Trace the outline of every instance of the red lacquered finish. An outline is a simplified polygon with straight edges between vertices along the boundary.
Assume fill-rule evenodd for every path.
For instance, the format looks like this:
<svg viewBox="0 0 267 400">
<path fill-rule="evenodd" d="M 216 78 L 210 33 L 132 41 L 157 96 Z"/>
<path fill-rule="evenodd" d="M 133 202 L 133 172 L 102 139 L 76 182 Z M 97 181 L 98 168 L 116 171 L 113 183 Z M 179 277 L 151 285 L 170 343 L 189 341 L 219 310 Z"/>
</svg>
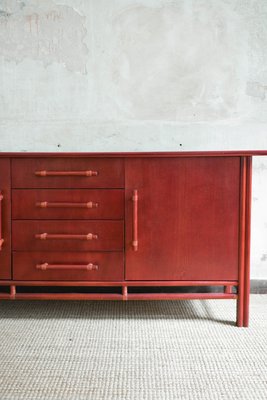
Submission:
<svg viewBox="0 0 267 400">
<path fill-rule="evenodd" d="M 0 293 L 0 299 L 131 300 L 237 299 L 237 326 L 248 326 L 249 320 L 250 262 L 251 165 L 252 155 L 267 155 L 267 151 L 242 151 L 204 152 L 96 153 L 0 153 L 0 248 L 0 286 L 9 286 L 10 292 Z M 194 289 L 203 286 L 218 286 L 220 292 L 213 293 Z M 176 293 L 167 286 L 188 287 L 188 292 Z M 60 293 L 60 288 L 68 286 L 71 293 Z M 50 286 L 54 288 L 52 293 L 39 289 Z M 12 207 L 12 249 L 11 244 L 11 203 Z M 31 286 L 35 287 L 35 293 L 28 293 Z M 149 292 L 149 286 L 154 287 L 153 293 Z M 11 275 L 11 251 L 13 262 Z"/>
<path fill-rule="evenodd" d="M 247 156 L 247 171 L 246 194 L 246 225 L 245 248 L 245 254 L 244 287 L 244 313 L 243 326 L 248 328 L 249 322 L 249 306 L 250 284 L 250 250 L 251 242 L 250 244 L 251 230 L 250 232 L 251 224 L 251 201 L 252 179 L 252 158 Z"/>
<path fill-rule="evenodd" d="M 19 251 L 108 251 L 119 251 L 123 250 L 123 233 L 124 227 L 122 221 L 107 221 L 103 220 L 95 221 L 57 220 L 18 220 L 12 222 L 13 236 L 13 249 Z"/>
<path fill-rule="evenodd" d="M 13 219 L 103 219 L 124 219 L 124 190 L 120 189 L 30 189 L 13 189 L 12 194 L 12 211 Z"/>
<path fill-rule="evenodd" d="M 100 267 L 98 265 L 90 263 L 88 264 L 82 265 L 62 264 L 54 264 L 56 265 L 45 263 L 41 263 L 43 264 L 38 264 L 36 265 L 36 269 L 46 270 L 50 269 L 51 270 L 64 270 L 68 269 L 73 270 L 88 270 L 86 271 L 92 270 L 96 270 Z"/>
<path fill-rule="evenodd" d="M 240 328 L 243 326 L 244 308 L 244 274 L 245 252 L 245 240 L 246 218 L 246 187 L 247 165 L 246 158 L 242 156 L 241 161 L 240 188 L 240 207 L 239 230 L 239 285 L 238 290 L 237 313 L 237 324 Z"/>
<path fill-rule="evenodd" d="M 51 171 L 43 170 L 41 171 L 35 171 L 35 175 L 38 176 L 42 177 L 57 176 L 82 176 L 89 177 L 96 176 L 98 175 L 98 171 L 93 171 L 89 170 L 85 171 Z"/>
<path fill-rule="evenodd" d="M 215 293 L 156 293 L 158 294 L 152 293 L 140 293 L 130 294 L 128 293 L 127 299 L 130 300 L 184 300 L 201 299 L 205 300 L 212 299 L 236 299 L 237 295 L 233 294 Z"/>
<path fill-rule="evenodd" d="M 192 287 L 197 286 L 222 286 L 230 284 L 233 286 L 238 286 L 238 282 L 222 281 L 133 281 L 118 280 L 114 281 L 92 281 L 94 282 L 86 281 L 59 281 L 55 284 L 58 286 L 118 286 L 125 287 L 123 286 L 131 287 L 129 286 L 150 287 L 156 287 L 173 286 L 177 287 L 192 286 Z M 49 281 L 43 280 L 38 281 L 26 280 L 21 281 L 17 279 L 15 280 L 8 280 L 0 282 L 4 286 L 9 286 L 13 284 L 20 286 L 54 286 L 54 284 Z"/>
<path fill-rule="evenodd" d="M 119 158 L 115 159 L 99 158 L 79 158 L 75 157 L 62 159 L 60 157 L 56 158 L 41 157 L 39 158 L 30 158 L 24 159 L 16 158 L 12 160 L 12 184 L 13 188 L 122 188 L 124 185 L 124 164 L 123 159 Z M 81 171 L 97 171 L 97 175 L 87 176 L 84 172 L 81 176 Z M 36 171 L 50 171 L 50 173 L 43 176 L 36 175 Z M 51 175 L 51 171 L 55 171 L 56 175 Z"/>
<path fill-rule="evenodd" d="M 2 236 L 2 204 L 3 196 L 0 190 L 0 252 L 2 249 L 2 247 L 4 240 Z"/>
<path fill-rule="evenodd" d="M 178 294 L 162 293 L 156 294 L 152 293 L 136 294 L 127 294 L 125 289 L 122 294 L 108 294 L 96 293 L 92 294 L 82 293 L 28 293 L 18 293 L 13 295 L 5 294 L 0 294 L 0 299 L 35 300 L 125 300 L 192 300 L 197 299 L 204 300 L 216 299 L 220 300 L 235 299 L 238 297 L 236 295 L 215 293 L 193 293 L 183 294 L 185 293 Z"/>
<path fill-rule="evenodd" d="M 133 202 L 133 240 L 132 242 L 133 250 L 136 251 L 138 250 L 138 191 L 134 189 L 132 198 Z"/>
<path fill-rule="evenodd" d="M 0 159 L 0 279 L 10 279 L 11 277 L 11 226 L 10 205 L 11 201 L 10 196 L 10 159 Z"/>
<path fill-rule="evenodd" d="M 95 203 L 91 201 L 90 202 L 82 203 L 72 203 L 64 202 L 66 203 L 58 202 L 52 202 L 42 201 L 44 202 L 39 202 L 35 203 L 36 208 L 37 207 L 44 208 L 91 208 L 96 208 L 98 207 L 98 203 Z"/>
<path fill-rule="evenodd" d="M 44 240 L 94 240 L 98 239 L 98 235 L 91 233 L 81 235 L 79 234 L 56 234 L 43 233 L 39 234 L 35 234 L 35 238 L 37 239 Z"/>
<path fill-rule="evenodd" d="M 98 293 L 94 294 L 88 293 L 90 294 L 78 293 L 17 293 L 14 295 L 4 294 L 0 294 L 0 299 L 11 300 L 15 299 L 18 300 L 65 300 L 63 301 L 70 300 L 123 300 L 122 295 L 120 294 L 112 294 L 114 293 L 106 294 L 100 294 Z"/>
<path fill-rule="evenodd" d="M 79 252 L 75 253 L 65 252 L 13 252 L 13 274 L 15 280 L 60 281 L 114 281 L 123 279 L 123 256 L 121 252 L 109 252 L 105 253 L 91 252 Z"/>
<path fill-rule="evenodd" d="M 147 158 L 126 160 L 126 219 L 128 223 L 126 227 L 126 280 L 236 280 L 238 276 L 238 247 L 240 159 L 236 157 L 222 158 L 204 158 L 151 159 Z M 138 192 L 138 251 L 134 252 L 132 248 L 132 191 L 134 187 Z"/>
</svg>

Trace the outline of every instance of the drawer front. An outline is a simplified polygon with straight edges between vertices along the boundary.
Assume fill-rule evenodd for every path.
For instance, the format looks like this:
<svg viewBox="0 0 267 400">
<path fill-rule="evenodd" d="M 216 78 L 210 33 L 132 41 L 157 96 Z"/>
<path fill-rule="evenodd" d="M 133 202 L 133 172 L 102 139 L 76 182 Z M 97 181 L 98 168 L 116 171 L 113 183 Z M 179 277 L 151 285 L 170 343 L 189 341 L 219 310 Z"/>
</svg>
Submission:
<svg viewBox="0 0 267 400">
<path fill-rule="evenodd" d="M 28 159 L 12 159 L 12 187 L 15 188 L 103 188 L 124 188 L 124 166 L 123 159 L 87 158 L 30 158 Z"/>
<path fill-rule="evenodd" d="M 124 219 L 124 190 L 118 189 L 71 189 L 67 190 L 62 189 L 58 190 L 54 189 L 13 189 L 12 194 L 12 215 L 13 219 Z"/>
<path fill-rule="evenodd" d="M 40 252 L 18 252 L 20 253 L 13 252 L 13 277 L 17 280 L 30 280 L 77 281 L 81 280 L 94 281 L 114 281 L 123 279 L 123 253 L 70 253 L 48 252 L 44 253 Z"/>
<path fill-rule="evenodd" d="M 13 250 L 21 251 L 25 250 L 32 251 L 118 251 L 123 249 L 123 236 L 124 226 L 123 221 L 84 221 L 80 220 L 66 221 L 49 220 L 17 221 L 12 221 L 13 236 L 12 240 Z"/>
</svg>

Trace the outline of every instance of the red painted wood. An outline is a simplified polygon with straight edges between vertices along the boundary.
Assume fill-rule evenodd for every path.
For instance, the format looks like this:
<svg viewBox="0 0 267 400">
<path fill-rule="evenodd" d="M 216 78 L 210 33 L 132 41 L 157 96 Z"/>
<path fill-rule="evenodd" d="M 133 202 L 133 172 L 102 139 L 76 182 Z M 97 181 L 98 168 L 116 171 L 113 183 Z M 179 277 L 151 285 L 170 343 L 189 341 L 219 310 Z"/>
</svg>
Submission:
<svg viewBox="0 0 267 400">
<path fill-rule="evenodd" d="M 10 297 L 14 299 L 15 299 L 16 293 L 16 286 L 15 285 L 11 285 L 10 288 Z"/>
<path fill-rule="evenodd" d="M 13 250 L 20 251 L 26 250 L 29 251 L 112 251 L 118 251 L 123 249 L 123 234 L 124 226 L 123 221 L 109 221 L 101 220 L 97 221 L 87 220 L 88 221 L 76 220 L 69 221 L 63 220 L 17 220 L 12 222 L 13 236 L 12 240 L 13 246 Z M 59 235 L 83 235 L 84 239 L 50 239 L 44 240 L 36 238 L 35 235 L 45 234 L 43 233 Z M 86 235 L 90 234 L 97 235 L 97 239 L 90 240 L 86 240 Z"/>
<path fill-rule="evenodd" d="M 70 171 L 66 170 L 62 171 L 46 170 L 42 170 L 40 171 L 35 171 L 35 175 L 38 176 L 43 177 L 54 176 L 52 177 L 59 176 L 83 176 L 87 177 L 98 176 L 99 172 L 97 171 L 87 170 L 81 171 L 75 170 L 77 171 Z"/>
<path fill-rule="evenodd" d="M 126 228 L 126 280 L 237 280 L 238 276 L 238 237 L 240 158 L 224 158 L 146 159 L 126 160 L 126 220 L 128 224 Z M 138 251 L 134 252 L 132 248 L 132 189 L 138 189 L 138 220 L 139 234 Z"/>
<path fill-rule="evenodd" d="M 2 251 L 2 247 L 4 242 L 4 240 L 2 232 L 3 213 L 2 210 L 2 202 L 4 199 L 4 197 L 1 190 L 0 191 L 0 251 Z"/>
<path fill-rule="evenodd" d="M 244 149 L 242 150 L 232 150 L 210 151 L 166 151 L 144 152 L 0 152 L 0 158 L 2 157 L 6 158 L 10 157 L 18 159 L 33 158 L 71 158 L 75 157 L 76 158 L 123 158 L 140 158 L 144 157 L 155 158 L 153 157 L 159 158 L 166 157 L 170 158 L 175 157 L 175 158 L 180 157 L 227 157 L 256 156 L 267 156 L 267 150 L 262 150 Z"/>
<path fill-rule="evenodd" d="M 189 300 L 198 299 L 202 300 L 211 299 L 236 299 L 237 296 L 232 294 L 218 294 L 214 293 L 202 294 L 198 293 L 184 294 L 165 294 L 161 293 L 157 294 L 128 294 L 126 297 L 121 294 L 104 294 L 94 293 L 90 294 L 76 293 L 70 293 L 66 294 L 58 293 L 18 293 L 14 296 L 7 294 L 0 294 L 0 299 L 6 299 L 29 300 Z"/>
<path fill-rule="evenodd" d="M 245 260 L 244 283 L 244 309 L 243 326 L 248 328 L 249 324 L 249 307 L 250 285 L 250 252 L 251 240 L 250 242 L 251 236 L 251 202 L 252 180 L 252 158 L 247 156 L 247 171 L 246 194 L 246 225 L 245 248 Z"/>
<path fill-rule="evenodd" d="M 13 252 L 13 276 L 15 280 L 21 280 L 56 281 L 58 280 L 62 282 L 67 281 L 86 281 L 114 281 L 123 279 L 123 254 L 119 252 L 95 253 L 97 252 L 79 252 L 75 253 L 63 252 Z M 88 269 L 67 268 L 49 269 L 40 269 L 35 267 L 43 263 L 63 265 L 85 265 L 91 263 L 98 266 L 98 269 L 86 270 Z M 40 285 L 44 285 L 42 281 Z"/>
<path fill-rule="evenodd" d="M 224 291 L 224 293 L 231 294 L 232 292 L 232 286 L 225 286 Z"/>
<path fill-rule="evenodd" d="M 133 192 L 132 202 L 133 200 L 133 238 L 132 242 L 133 250 L 136 251 L 138 250 L 138 192 L 139 191 L 135 190 Z"/>
<path fill-rule="evenodd" d="M 124 174 L 123 159 L 87 158 L 78 158 L 80 157 L 60 159 L 60 157 L 56 158 L 30 158 L 22 159 L 16 158 L 12 160 L 12 187 L 15 188 L 122 188 L 124 185 Z M 80 171 L 93 170 L 97 171 L 97 176 L 38 176 L 35 175 L 36 171 L 43 171 L 41 170 L 58 171 Z"/>
<path fill-rule="evenodd" d="M 126 299 L 127 301 L 128 295 L 128 287 L 127 286 L 123 286 L 122 289 L 122 294 L 124 302 Z"/>
<path fill-rule="evenodd" d="M 35 239 L 46 240 L 71 240 L 81 240 L 85 241 L 92 240 L 98 240 L 98 235 L 93 233 L 81 234 L 54 234 L 46 233 L 43 233 L 39 234 L 35 234 Z"/>
<path fill-rule="evenodd" d="M 12 189 L 12 215 L 13 219 L 101 219 L 124 219 L 124 190 L 116 189 L 106 189 L 71 189 L 67 190 L 61 189 L 24 189 Z M 55 204 L 59 203 L 64 205 L 61 207 L 39 207 L 38 203 L 46 202 Z M 96 203 L 98 207 L 88 208 L 83 205 L 89 202 Z M 69 206 L 63 206 L 69 202 Z M 78 208 L 79 204 L 83 206 Z"/>
<path fill-rule="evenodd" d="M 240 207 L 239 230 L 239 278 L 238 276 L 239 282 L 238 290 L 237 311 L 237 326 L 242 328 L 243 324 L 243 317 L 244 309 L 243 305 L 244 299 L 244 263 L 245 257 L 244 259 L 245 245 L 245 236 L 246 222 L 245 218 L 246 198 L 247 163 L 245 157 L 242 157 L 241 160 L 240 186 Z"/>
<path fill-rule="evenodd" d="M 106 281 L 99 281 L 95 282 L 85 281 L 57 281 L 55 286 L 129 286 L 152 287 L 156 286 L 160 287 L 165 286 L 175 286 L 179 287 L 188 286 L 223 286 L 227 284 L 230 284 L 234 286 L 238 286 L 238 282 L 232 281 L 233 282 L 227 281 L 126 281 L 122 280 L 120 281 L 114 281 L 110 282 Z M 55 284 L 54 282 L 42 280 L 40 281 L 34 281 L 26 280 L 28 281 L 14 280 L 6 280 L 4 281 L 0 281 L 0 286 L 8 286 L 14 284 L 18 286 L 54 286 Z"/>
<path fill-rule="evenodd" d="M 41 208 L 70 208 L 68 209 L 75 208 L 83 208 L 88 209 L 97 208 L 99 204 L 91 201 L 85 203 L 79 202 L 80 203 L 68 202 L 51 202 L 46 201 L 42 202 L 39 202 L 35 203 L 35 206 Z"/>
<path fill-rule="evenodd" d="M 128 292 L 127 300 L 183 300 L 200 299 L 204 300 L 205 299 L 236 299 L 237 295 L 233 294 L 215 293 L 143 293 L 129 294 Z"/>
<path fill-rule="evenodd" d="M 0 209 L 1 219 L 1 236 L 0 238 L 2 242 L 0 253 L 0 279 L 11 279 L 11 226 L 10 205 L 11 201 L 10 196 L 10 160 L 4 158 L 0 160 L 0 192 L 2 196 L 2 199 L 0 203 L 1 211 Z"/>
<path fill-rule="evenodd" d="M 13 299 L 20 300 L 123 300 L 122 295 L 120 294 L 106 294 L 95 293 L 91 294 L 75 293 L 18 293 L 14 296 L 6 294 L 0 294 L 0 299 L 4 299 L 9 300 Z"/>
<path fill-rule="evenodd" d="M 12 157 L 13 215 L 14 249 L 18 249 L 13 258 L 26 254 L 31 260 L 37 249 L 42 256 L 57 254 L 61 256 L 71 253 L 78 257 L 93 255 L 93 250 L 104 251 L 103 255 L 110 256 L 112 250 L 120 251 L 121 263 L 120 277 L 107 280 L 107 273 L 97 280 L 85 280 L 76 274 L 91 273 L 80 268 L 77 260 L 61 260 L 58 264 L 51 260 L 49 265 L 54 269 L 37 269 L 35 265 L 44 265 L 45 261 L 39 261 L 34 265 L 36 273 L 64 274 L 64 279 L 32 278 L 27 266 L 24 278 L 11 280 L 11 275 L 1 276 L 4 267 L 11 265 L 2 262 L 0 254 L 0 285 L 10 285 L 10 295 L 0 294 L 0 298 L 29 298 L 27 294 L 16 294 L 16 285 L 35 286 L 122 286 L 122 295 L 113 294 L 116 299 L 161 299 L 206 298 L 237 298 L 237 325 L 248 326 L 249 290 L 251 173 L 251 155 L 267 155 L 267 151 L 243 150 L 245 151 L 201 152 L 66 153 L 0 153 L 0 190 L 4 178 L 10 187 L 10 176 L 2 167 L 1 161 L 9 163 L 8 157 Z M 128 293 L 127 286 L 207 286 L 224 286 L 225 293 L 189 293 L 184 294 L 160 293 Z M 101 299 L 102 295 L 68 294 L 41 294 L 29 294 L 34 298 L 82 299 L 89 298 Z M 124 163 L 126 163 L 126 240 L 125 244 L 126 264 L 125 275 L 123 270 L 124 226 Z M 86 193 L 101 195 L 106 207 L 90 207 L 94 202 L 82 196 Z M 85 240 L 92 229 L 101 226 L 101 240 Z M 34 197 L 41 192 L 52 197 L 40 200 Z M 35 239 L 36 234 L 48 234 L 45 240 Z M 65 273 L 75 273 L 76 280 L 66 278 Z M 229 292 L 232 286 L 238 286 L 238 295 Z M 10 231 L 10 210 L 5 228 Z M 133 201 L 132 194 L 138 192 L 138 203 Z M 20 274 L 23 263 L 16 266 Z M 48 229 L 35 232 L 35 227 Z M 241 157 L 245 164 L 240 168 Z M 5 213 L 11 203 L 9 194 L 9 200 Z M 8 255 L 10 261 L 10 236 Z M 85 171 L 95 171 L 94 175 Z M 51 195 L 60 194 L 60 198 Z M 133 246 L 133 240 L 139 244 Z M 43 176 L 51 174 L 57 176 Z"/>
<path fill-rule="evenodd" d="M 66 264 L 66 262 L 63 264 L 53 264 L 45 262 L 46 263 L 36 264 L 34 268 L 39 269 L 43 271 L 50 270 L 61 270 L 59 271 L 66 270 L 73 270 L 71 271 L 84 270 L 89 271 L 94 270 L 98 270 L 100 265 L 91 263 L 83 264 Z"/>
</svg>

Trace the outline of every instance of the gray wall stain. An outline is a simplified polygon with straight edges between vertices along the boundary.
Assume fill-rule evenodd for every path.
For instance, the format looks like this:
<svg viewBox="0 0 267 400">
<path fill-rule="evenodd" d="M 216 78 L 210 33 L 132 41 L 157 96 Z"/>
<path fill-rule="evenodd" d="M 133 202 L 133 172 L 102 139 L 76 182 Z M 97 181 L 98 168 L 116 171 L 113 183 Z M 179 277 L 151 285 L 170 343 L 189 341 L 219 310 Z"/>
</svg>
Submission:
<svg viewBox="0 0 267 400">
<path fill-rule="evenodd" d="M 83 41 L 86 34 L 85 24 L 85 18 L 72 8 L 64 5 L 57 5 L 53 2 L 49 0 L 33 6 L 30 1 L 25 4 L 24 2 L 14 3 L 13 9 L 10 3 L 3 9 L 4 2 L 2 2 L 0 25 L 0 53 L 6 60 L 11 61 L 20 62 L 27 58 L 42 61 L 46 67 L 53 62 L 65 65 L 68 70 L 86 74 L 86 57 L 88 50 Z"/>
<path fill-rule="evenodd" d="M 267 91 L 267 85 L 264 85 L 258 82 L 247 82 L 246 93 L 247 95 L 258 98 L 262 100 L 265 100 Z"/>
<path fill-rule="evenodd" d="M 123 110 L 128 107 L 127 116 L 134 118 L 143 119 L 188 120 L 193 121 L 222 119 L 234 116 L 238 106 L 238 100 L 241 90 L 239 75 L 244 63 L 242 46 L 239 41 L 240 33 L 244 28 L 237 14 L 223 3 L 213 2 L 208 1 L 209 7 L 200 2 L 196 2 L 193 7 L 188 3 L 167 4 L 160 7 L 147 7 L 139 5 L 132 6 L 120 11 L 113 19 L 114 44 L 111 77 L 114 94 L 119 100 L 117 104 Z"/>
<path fill-rule="evenodd" d="M 0 19 L 1 17 L 4 18 L 2 17 L 6 18 L 10 16 L 11 14 L 6 12 L 2 10 L 0 10 Z"/>
<path fill-rule="evenodd" d="M 0 9 L 7 15 L 5 16 L 9 16 L 23 9 L 25 6 L 26 5 L 24 1 L 20 0 L 0 0 Z"/>
</svg>

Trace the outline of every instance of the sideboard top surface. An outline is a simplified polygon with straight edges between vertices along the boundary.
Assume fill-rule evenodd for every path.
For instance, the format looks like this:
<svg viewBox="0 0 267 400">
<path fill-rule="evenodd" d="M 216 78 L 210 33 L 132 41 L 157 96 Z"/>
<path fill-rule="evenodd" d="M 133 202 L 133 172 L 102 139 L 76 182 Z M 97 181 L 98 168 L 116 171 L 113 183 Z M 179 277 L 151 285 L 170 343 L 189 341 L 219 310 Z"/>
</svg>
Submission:
<svg viewBox="0 0 267 400">
<path fill-rule="evenodd" d="M 190 151 L 158 152 L 0 152 L 0 157 L 43 157 L 112 157 L 125 157 L 129 158 L 140 157 L 218 157 L 241 156 L 267 156 L 267 150 L 235 150 L 231 151 Z"/>
</svg>

